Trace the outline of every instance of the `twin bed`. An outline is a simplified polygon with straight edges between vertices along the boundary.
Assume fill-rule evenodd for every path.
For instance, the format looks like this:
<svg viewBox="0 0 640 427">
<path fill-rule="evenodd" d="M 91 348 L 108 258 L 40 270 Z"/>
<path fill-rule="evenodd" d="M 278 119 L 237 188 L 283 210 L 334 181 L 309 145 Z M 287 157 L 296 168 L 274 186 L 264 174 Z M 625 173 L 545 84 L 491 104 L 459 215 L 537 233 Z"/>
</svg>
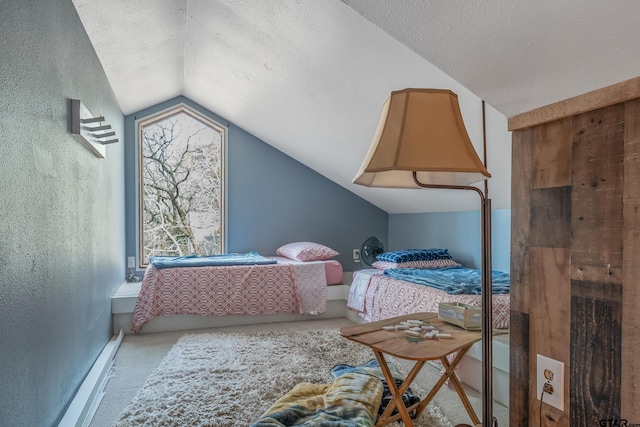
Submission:
<svg viewBox="0 0 640 427">
<path fill-rule="evenodd" d="M 429 249 L 410 249 L 381 253 L 372 265 L 376 269 L 368 269 L 355 272 L 348 299 L 348 308 L 367 321 L 375 321 L 418 312 L 438 312 L 440 302 L 454 302 L 478 306 L 482 306 L 481 285 L 482 278 L 479 270 L 464 267 L 455 261 L 446 249 L 431 248 Z M 509 288 L 510 278 L 508 273 L 492 271 L 493 285 L 492 306 L 493 314 L 493 328 L 498 329 L 509 329 Z"/>
<path fill-rule="evenodd" d="M 384 274 L 384 270 L 372 269 L 356 271 L 350 289 L 347 307 L 368 322 L 419 312 L 438 312 L 440 302 L 455 302 L 477 306 L 481 306 L 481 294 L 451 294 L 446 291 L 430 286 L 406 281 Z M 501 293 L 492 295 L 493 328 L 498 329 L 509 329 L 509 293 Z M 434 269 L 433 273 L 437 274 L 439 269 Z"/>
<path fill-rule="evenodd" d="M 257 315 L 285 313 L 316 315 L 325 312 L 327 308 L 327 286 L 341 284 L 343 273 L 341 264 L 334 260 L 317 259 L 302 261 L 280 256 L 266 258 L 254 253 L 195 258 L 188 257 L 177 259 L 164 257 L 152 259 L 145 273 L 133 314 L 131 330 L 137 334 L 153 317 L 177 314 L 189 314 L 206 316 Z"/>
<path fill-rule="evenodd" d="M 327 287 L 342 283 L 343 272 L 341 264 L 333 259 L 338 253 L 325 246 L 310 242 L 295 242 L 277 249 L 278 256 L 263 257 L 255 253 L 205 257 L 190 257 L 176 258 L 158 257 L 147 267 L 133 313 L 132 330 L 137 334 L 153 317 L 177 314 L 190 314 L 206 316 L 255 315 L 286 313 L 314 315 L 324 313 L 327 308 Z M 347 307 L 368 322 L 416 312 L 437 312 L 439 303 L 445 301 L 453 301 L 480 306 L 480 293 L 475 294 L 471 276 L 463 285 L 450 289 L 438 282 L 438 274 L 446 276 L 463 271 L 473 274 L 474 270 L 465 269 L 453 261 L 447 251 L 438 249 L 436 254 L 430 250 L 426 250 L 433 259 L 396 263 L 382 260 L 373 264 L 378 268 L 357 271 L 350 286 Z M 494 287 L 499 293 L 493 295 L 494 328 L 507 329 L 509 325 L 508 275 L 500 272 L 497 280 L 494 272 Z M 424 274 L 426 264 L 430 275 L 428 279 L 404 277 Z"/>
</svg>

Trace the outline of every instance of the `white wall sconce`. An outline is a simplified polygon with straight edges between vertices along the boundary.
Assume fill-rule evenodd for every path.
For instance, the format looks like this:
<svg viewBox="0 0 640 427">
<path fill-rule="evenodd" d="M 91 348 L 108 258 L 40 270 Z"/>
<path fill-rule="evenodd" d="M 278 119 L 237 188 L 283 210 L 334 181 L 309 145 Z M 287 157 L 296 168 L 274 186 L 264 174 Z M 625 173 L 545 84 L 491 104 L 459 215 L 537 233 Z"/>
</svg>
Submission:
<svg viewBox="0 0 640 427">
<path fill-rule="evenodd" d="M 105 123 L 105 118 L 101 116 L 93 116 L 79 99 L 71 99 L 71 134 L 88 149 L 98 157 L 105 158 L 106 149 L 104 145 L 115 143 L 119 141 L 115 136 L 115 132 L 111 130 L 111 125 Z"/>
</svg>

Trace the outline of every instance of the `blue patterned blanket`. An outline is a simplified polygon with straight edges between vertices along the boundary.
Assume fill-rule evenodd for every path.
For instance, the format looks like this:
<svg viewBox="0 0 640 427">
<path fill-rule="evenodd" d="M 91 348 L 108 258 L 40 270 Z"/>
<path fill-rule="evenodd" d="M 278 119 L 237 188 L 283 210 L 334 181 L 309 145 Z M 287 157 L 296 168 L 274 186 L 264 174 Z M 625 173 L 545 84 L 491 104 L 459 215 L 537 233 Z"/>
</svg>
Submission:
<svg viewBox="0 0 640 427">
<path fill-rule="evenodd" d="M 193 267 L 216 266 L 276 264 L 276 260 L 267 258 L 260 255 L 256 252 L 250 252 L 243 254 L 234 253 L 208 256 L 201 256 L 191 255 L 178 257 L 160 256 L 154 256 L 150 257 L 149 263 L 158 269 L 177 267 Z"/>
<path fill-rule="evenodd" d="M 394 262 L 398 263 L 405 262 L 423 260 L 429 260 L 452 259 L 452 256 L 449 254 L 448 249 L 432 248 L 427 249 L 406 249 L 382 253 L 376 257 L 378 261 Z"/>
<path fill-rule="evenodd" d="M 430 286 L 444 291 L 451 295 L 462 294 L 481 294 L 481 271 L 464 267 L 445 267 L 447 268 L 429 269 L 401 268 L 399 269 L 385 269 L 384 274 L 394 278 L 422 285 Z M 494 270 L 492 274 L 492 294 L 504 294 L 509 293 L 510 285 L 510 274 L 503 272 Z"/>
</svg>

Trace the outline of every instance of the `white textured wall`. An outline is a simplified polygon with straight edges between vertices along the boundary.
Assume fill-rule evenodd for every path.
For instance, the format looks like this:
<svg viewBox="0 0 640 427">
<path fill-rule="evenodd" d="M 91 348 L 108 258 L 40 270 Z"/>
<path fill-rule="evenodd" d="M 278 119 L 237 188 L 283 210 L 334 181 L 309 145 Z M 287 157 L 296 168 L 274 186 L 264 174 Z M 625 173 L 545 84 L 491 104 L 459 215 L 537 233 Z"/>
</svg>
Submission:
<svg viewBox="0 0 640 427">
<path fill-rule="evenodd" d="M 96 56 L 70 0 L 33 1 L 1 0 L 0 27 L 3 31 L 0 48 L 0 292 L 0 426 L 54 426 L 100 351 L 110 338 L 110 296 L 124 279 L 124 250 L 123 143 L 107 147 L 107 159 L 98 159 L 68 133 L 69 98 L 80 98 L 94 114 L 103 114 L 121 137 L 123 133 L 123 117 Z"/>
</svg>

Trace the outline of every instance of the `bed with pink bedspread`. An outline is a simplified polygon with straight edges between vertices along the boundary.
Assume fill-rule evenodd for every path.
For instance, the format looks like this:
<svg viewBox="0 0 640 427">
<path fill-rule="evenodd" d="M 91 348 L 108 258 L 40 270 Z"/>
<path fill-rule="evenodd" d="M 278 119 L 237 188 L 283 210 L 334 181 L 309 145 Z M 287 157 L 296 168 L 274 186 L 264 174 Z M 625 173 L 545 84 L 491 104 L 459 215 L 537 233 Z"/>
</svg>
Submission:
<svg viewBox="0 0 640 427">
<path fill-rule="evenodd" d="M 375 321 L 418 312 L 438 312 L 439 302 L 456 302 L 478 306 L 481 306 L 481 295 L 469 294 L 463 294 L 453 295 L 439 289 L 394 278 L 383 274 L 383 270 L 375 269 L 368 269 L 355 272 L 349 293 L 347 307 L 367 321 Z M 492 295 L 493 319 L 493 326 L 497 329 L 509 329 L 510 310 L 509 293 Z"/>
<path fill-rule="evenodd" d="M 153 317 L 177 314 L 189 314 L 207 316 L 248 315 L 258 315 L 282 313 L 307 314 L 311 315 L 324 313 L 327 309 L 327 285 L 342 283 L 342 266 L 334 260 L 303 262 L 281 257 L 269 257 L 277 261 L 273 264 L 160 268 L 149 265 L 145 273 L 135 307 L 131 329 L 137 334 Z"/>
</svg>

